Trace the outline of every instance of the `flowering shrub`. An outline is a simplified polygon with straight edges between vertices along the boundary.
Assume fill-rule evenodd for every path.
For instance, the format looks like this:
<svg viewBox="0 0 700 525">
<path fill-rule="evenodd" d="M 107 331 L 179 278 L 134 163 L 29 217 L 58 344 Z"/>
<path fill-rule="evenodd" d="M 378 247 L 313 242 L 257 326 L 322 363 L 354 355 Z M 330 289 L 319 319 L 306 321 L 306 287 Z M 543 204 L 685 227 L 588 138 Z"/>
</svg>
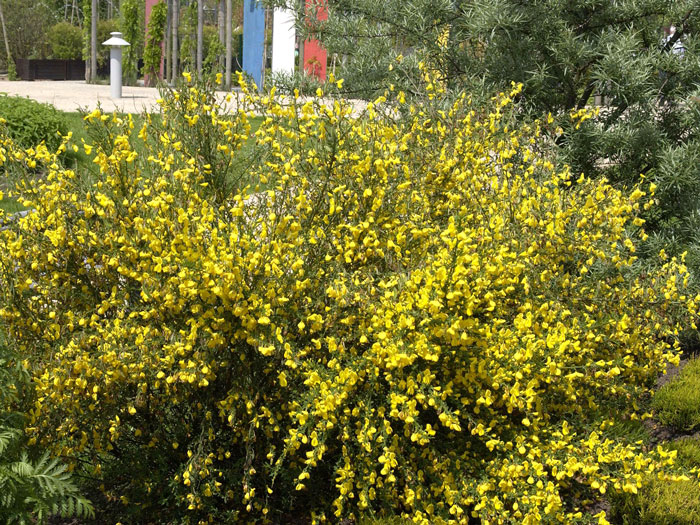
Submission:
<svg viewBox="0 0 700 525">
<path fill-rule="evenodd" d="M 86 116 L 96 141 L 82 146 L 94 160 L 94 173 L 64 170 L 44 147 L 24 153 L 6 141 L 2 156 L 11 175 L 34 161 L 44 166 L 46 177 L 16 177 L 19 197 L 36 211 L 0 232 L 0 319 L 27 359 L 36 387 L 31 432 L 101 480 L 102 490 L 136 520 L 155 517 L 189 523 L 284 519 L 290 512 L 332 522 L 366 513 L 397 512 L 422 523 L 466 523 L 472 515 L 486 523 L 605 523 L 604 516 L 585 513 L 586 503 L 607 492 L 636 492 L 649 475 L 672 476 L 672 454 L 613 438 L 616 421 L 638 417 L 640 395 L 668 362 L 675 362 L 677 323 L 697 303 L 682 292 L 688 277 L 681 262 L 673 261 L 654 273 L 635 274 L 634 238 L 644 235 L 637 214 L 647 187 L 626 195 L 604 183 L 557 171 L 540 151 L 539 125 L 508 127 L 514 92 L 497 96 L 489 113 L 474 107 L 464 95 L 446 107 L 431 83 L 432 104 L 423 108 L 403 104 L 401 120 L 379 100 L 358 117 L 345 102 L 284 101 L 243 90 L 238 108 L 228 112 L 207 87 L 193 84 L 164 95 L 161 119 L 148 119 L 139 130 L 130 118 L 94 112 Z M 253 109 L 262 117 L 260 127 L 252 133 Z"/>
</svg>

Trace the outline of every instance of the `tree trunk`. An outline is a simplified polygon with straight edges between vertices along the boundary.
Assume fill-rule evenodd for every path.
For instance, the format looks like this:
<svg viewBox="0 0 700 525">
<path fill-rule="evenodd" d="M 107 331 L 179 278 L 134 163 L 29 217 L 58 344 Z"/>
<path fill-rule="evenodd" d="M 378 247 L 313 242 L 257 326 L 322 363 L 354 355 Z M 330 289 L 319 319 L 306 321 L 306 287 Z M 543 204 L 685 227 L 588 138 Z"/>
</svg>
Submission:
<svg viewBox="0 0 700 525">
<path fill-rule="evenodd" d="M 172 39 L 171 50 L 172 54 L 171 75 L 171 82 L 173 85 L 176 83 L 178 74 L 178 59 L 179 53 L 178 38 L 179 10 L 180 4 L 179 0 L 173 0 L 172 25 Z"/>
<path fill-rule="evenodd" d="M 218 31 L 219 41 L 223 44 L 225 40 L 225 0 L 218 0 L 217 7 L 217 27 Z"/>
<path fill-rule="evenodd" d="M 96 78 L 97 64 L 97 36 L 98 14 L 98 0 L 92 0 L 91 7 L 91 30 L 90 49 L 91 53 L 90 60 L 89 82 L 94 82 Z"/>
<path fill-rule="evenodd" d="M 225 0 L 218 0 L 218 8 L 217 19 L 219 40 L 220 44 L 224 45 L 225 39 Z M 219 58 L 219 71 L 225 68 L 225 58 L 220 55 Z"/>
<path fill-rule="evenodd" d="M 165 54 L 165 74 L 164 78 L 166 82 L 170 82 L 171 76 L 171 68 L 172 64 L 171 55 L 171 49 L 172 17 L 172 12 L 173 8 L 172 4 L 172 0 L 167 0 L 166 22 L 165 35 L 164 56 Z"/>
<path fill-rule="evenodd" d="M 5 22 L 2 5 L 2 1 L 0 0 L 0 22 L 2 26 L 3 37 L 6 51 L 7 62 L 8 68 L 8 73 L 11 71 L 12 67 L 10 63 L 12 59 L 6 28 Z"/>
<path fill-rule="evenodd" d="M 230 90 L 231 86 L 232 46 L 232 0 L 226 0 L 225 27 L 226 52 L 225 63 L 225 89 Z"/>
<path fill-rule="evenodd" d="M 203 17 L 204 19 L 203 4 L 204 0 L 197 0 L 197 53 L 196 62 L 197 72 L 200 77 L 202 73 L 203 61 Z"/>
</svg>

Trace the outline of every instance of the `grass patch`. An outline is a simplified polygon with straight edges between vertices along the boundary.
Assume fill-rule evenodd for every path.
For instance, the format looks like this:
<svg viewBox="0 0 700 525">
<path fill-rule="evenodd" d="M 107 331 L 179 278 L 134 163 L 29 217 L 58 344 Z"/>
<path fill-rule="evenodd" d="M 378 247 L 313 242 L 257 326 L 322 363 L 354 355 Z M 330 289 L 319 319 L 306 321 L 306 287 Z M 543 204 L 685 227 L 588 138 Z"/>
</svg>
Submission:
<svg viewBox="0 0 700 525">
<path fill-rule="evenodd" d="M 0 202 L 0 210 L 1 210 L 7 213 L 15 213 L 27 209 L 12 198 L 4 197 Z"/>
<path fill-rule="evenodd" d="M 68 131 L 72 132 L 72 136 L 71 143 L 78 145 L 82 145 L 82 139 L 89 143 L 89 138 L 85 126 L 82 114 L 77 112 L 65 112 L 64 117 L 67 125 Z M 76 169 L 88 165 L 91 161 L 82 148 L 79 148 L 77 152 L 69 148 L 65 155 L 65 159 L 64 163 L 68 168 Z"/>
<path fill-rule="evenodd" d="M 92 169 L 92 158 L 87 155 L 82 147 L 82 140 L 91 145 L 95 141 L 90 136 L 83 118 L 83 114 L 76 112 L 65 113 L 66 122 L 69 129 L 73 134 L 71 143 L 79 146 L 77 153 L 69 149 L 65 155 L 66 159 L 65 165 L 72 169 Z M 254 134 L 262 123 L 262 117 L 254 117 L 250 119 L 251 128 L 250 135 L 240 152 L 241 157 L 246 157 L 251 154 L 255 141 Z M 144 115 L 140 114 L 133 114 L 134 129 L 139 130 L 142 126 L 144 122 Z M 160 124 L 160 115 L 156 113 L 151 115 L 155 125 Z M 140 153 L 141 152 L 138 144 L 134 144 L 135 150 Z M 120 117 L 127 118 L 126 114 L 119 114 Z"/>
<path fill-rule="evenodd" d="M 70 146 L 62 157 L 63 163 L 66 167 L 76 171 L 81 170 L 93 171 L 94 167 L 91 156 L 86 154 L 82 146 L 83 140 L 90 145 L 94 142 L 87 129 L 82 113 L 76 112 L 65 112 L 55 111 L 65 125 L 64 133 L 72 132 L 71 144 L 77 145 L 79 150 L 75 151 Z M 240 152 L 241 158 L 245 158 L 251 154 L 254 146 L 255 139 L 253 135 L 262 123 L 262 117 L 255 117 L 251 119 L 251 133 Z M 0 210 L 10 214 L 27 209 L 14 199 L 6 195 L 0 202 Z M 143 125 L 144 117 L 141 113 L 132 115 L 135 129 L 138 130 Z M 4 188 L 0 182 L 0 190 L 7 192 L 8 188 Z M 158 119 L 159 114 L 153 114 L 151 118 Z M 260 187 L 261 191 L 267 187 Z M 119 115 L 125 117 L 127 115 Z"/>
<path fill-rule="evenodd" d="M 658 390 L 654 396 L 652 403 L 652 407 L 656 413 L 659 422 L 680 431 L 690 431 L 700 426 L 700 384 L 700 360 L 695 358 L 690 360 L 677 377 Z"/>
<path fill-rule="evenodd" d="M 635 495 L 630 494 L 616 495 L 611 498 L 611 518 L 622 525 L 700 525 L 700 492 L 697 481 L 671 481 L 653 480 Z"/>
<path fill-rule="evenodd" d="M 610 516 L 614 523 L 622 525 L 700 525 L 700 489 L 697 480 L 683 481 L 672 481 L 652 479 L 636 494 L 619 494 L 610 496 L 611 508 Z M 700 426 L 700 359 L 691 359 L 678 376 L 658 390 L 651 402 L 660 423 L 681 431 L 690 431 Z M 677 451 L 676 463 L 684 469 L 689 470 L 700 466 L 700 440 L 691 436 L 664 444 L 666 448 Z"/>
</svg>

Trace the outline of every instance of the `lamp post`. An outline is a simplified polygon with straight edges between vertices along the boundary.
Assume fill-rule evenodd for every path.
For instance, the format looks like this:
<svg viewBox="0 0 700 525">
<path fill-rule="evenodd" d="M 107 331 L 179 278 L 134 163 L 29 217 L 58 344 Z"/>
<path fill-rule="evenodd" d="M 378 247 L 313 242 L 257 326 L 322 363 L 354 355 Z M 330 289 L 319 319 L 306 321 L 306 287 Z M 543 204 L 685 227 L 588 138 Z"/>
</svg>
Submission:
<svg viewBox="0 0 700 525">
<path fill-rule="evenodd" d="M 111 32 L 111 38 L 104 42 L 103 45 L 110 46 L 110 91 L 112 99 L 120 99 L 122 96 L 122 47 L 131 45 L 123 39 L 121 32 Z"/>
</svg>

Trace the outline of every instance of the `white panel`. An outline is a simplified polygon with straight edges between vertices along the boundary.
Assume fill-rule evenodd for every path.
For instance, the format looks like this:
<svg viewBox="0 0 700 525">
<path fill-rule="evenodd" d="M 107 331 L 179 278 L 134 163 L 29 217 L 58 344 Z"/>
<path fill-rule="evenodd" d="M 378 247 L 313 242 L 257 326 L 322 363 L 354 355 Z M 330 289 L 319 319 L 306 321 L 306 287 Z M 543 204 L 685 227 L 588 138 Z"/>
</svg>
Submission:
<svg viewBox="0 0 700 525">
<path fill-rule="evenodd" d="M 272 72 L 294 73 L 295 69 L 295 45 L 296 36 L 294 24 L 294 15 L 293 11 L 286 9 L 275 9 L 273 17 L 272 58 Z"/>
</svg>

